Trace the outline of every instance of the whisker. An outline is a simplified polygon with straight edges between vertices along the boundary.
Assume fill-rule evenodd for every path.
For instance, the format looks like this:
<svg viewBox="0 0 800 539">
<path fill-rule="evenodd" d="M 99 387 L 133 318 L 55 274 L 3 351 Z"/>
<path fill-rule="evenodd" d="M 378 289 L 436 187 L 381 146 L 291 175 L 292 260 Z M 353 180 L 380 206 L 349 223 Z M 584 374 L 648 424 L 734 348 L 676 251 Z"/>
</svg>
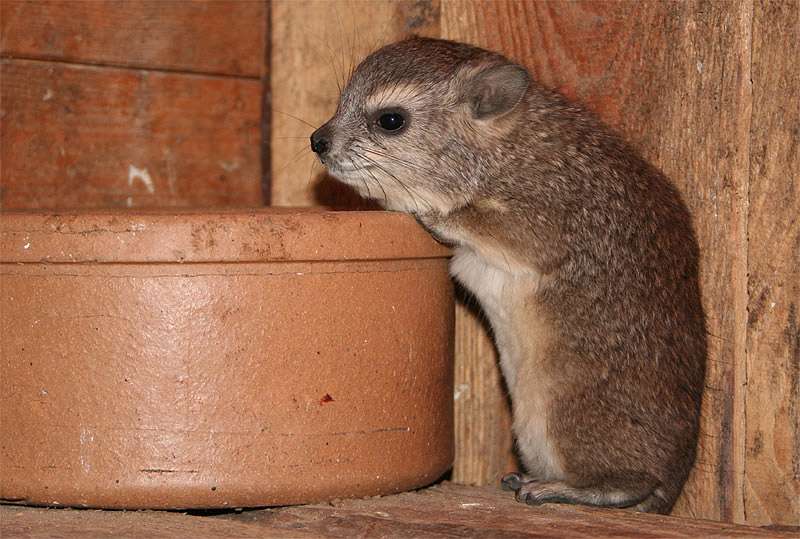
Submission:
<svg viewBox="0 0 800 539">
<path fill-rule="evenodd" d="M 363 169 L 357 165 L 350 156 L 348 159 L 351 165 L 359 174 L 358 176 L 367 191 L 367 198 L 372 199 L 371 191 L 368 184 L 362 174 Z M 355 155 L 358 156 L 358 154 Z"/>
<path fill-rule="evenodd" d="M 350 33 L 350 58 L 349 67 L 347 75 L 348 82 L 352 77 L 354 70 L 356 66 L 356 39 L 357 35 L 356 28 L 356 24 L 355 20 L 351 16 L 350 20 L 351 24 Z"/>
<path fill-rule="evenodd" d="M 363 173 L 366 172 L 370 176 L 372 180 L 381 190 L 383 194 L 385 204 L 388 204 L 388 198 L 385 190 L 383 186 L 379 180 L 374 176 L 371 171 L 364 167 L 356 165 L 353 159 L 350 157 L 350 161 L 354 168 L 356 168 L 360 174 L 360 176 L 365 184 L 366 186 L 366 181 L 363 176 Z M 358 146 L 354 146 L 351 150 L 356 157 L 362 160 L 366 160 L 364 155 L 358 153 L 358 149 L 362 149 Z M 370 198 L 375 198 L 372 197 L 370 192 Z"/>
<path fill-rule="evenodd" d="M 380 189 L 383 195 L 384 201 L 384 207 L 388 206 L 388 196 L 382 184 L 374 175 L 371 170 L 367 169 L 362 170 L 367 173 L 372 178 L 375 183 Z"/>
<path fill-rule="evenodd" d="M 390 159 L 405 166 L 419 170 L 426 173 L 430 173 L 430 170 L 417 164 L 403 159 L 387 153 L 369 149 L 364 147 L 363 150 L 371 154 Z"/>
<path fill-rule="evenodd" d="M 322 40 L 328 50 L 324 51 L 319 47 L 317 42 L 311 41 L 306 41 L 305 45 L 310 47 L 310 51 L 313 56 L 322 56 L 323 52 L 327 54 L 329 60 L 326 64 L 333 78 L 336 85 L 339 90 L 339 94 L 341 94 L 341 89 L 338 78 L 338 74 L 335 70 L 332 54 L 333 54 L 333 50 L 330 45 L 327 28 L 327 26 Z M 307 35 L 317 35 L 319 32 L 311 28 L 309 24 L 303 21 L 292 21 L 299 23 L 304 34 Z"/>
<path fill-rule="evenodd" d="M 416 210 L 417 214 L 421 213 L 420 207 L 417 199 L 412 192 L 409 187 L 406 186 L 404 182 L 403 182 L 376 161 L 366 156 L 362 156 L 362 158 L 376 167 L 393 179 L 394 181 L 404 189 L 414 203 Z"/>
<path fill-rule="evenodd" d="M 300 122 L 310 127 L 315 130 L 320 126 L 316 126 L 307 121 L 303 119 L 288 113 L 273 108 L 273 112 L 278 112 L 276 113 L 282 114 Z"/>
<path fill-rule="evenodd" d="M 307 189 L 311 184 L 313 180 L 314 176 L 314 171 L 319 162 L 317 159 L 312 159 L 309 174 L 305 185 Z"/>
<path fill-rule="evenodd" d="M 329 60 L 328 64 L 333 76 L 339 95 L 341 95 L 342 91 L 342 84 L 336 64 L 332 47 L 326 41 L 326 46 L 329 51 L 328 56 Z"/>
<path fill-rule="evenodd" d="M 344 27 L 341 16 L 336 3 L 333 3 L 332 7 L 333 7 L 340 33 L 340 50 L 339 59 L 343 78 L 342 83 L 343 87 L 347 81 L 344 77 L 346 76 L 347 69 L 345 65 L 345 46 L 346 46 L 344 34 Z"/>
<path fill-rule="evenodd" d="M 326 24 L 323 38 L 324 44 L 327 49 L 328 62 L 328 66 L 334 76 L 334 78 L 339 94 L 341 94 L 342 86 L 340 79 L 338 67 L 336 60 L 337 55 L 331 44 L 330 33 L 330 26 Z"/>
<path fill-rule="evenodd" d="M 429 175 L 435 174 L 432 169 L 431 169 L 403 159 L 386 152 L 382 152 L 367 148 L 361 148 L 367 153 L 389 159 L 415 170 L 419 171 L 421 173 Z M 461 207 L 465 207 L 472 203 L 466 193 L 460 193 L 460 197 L 463 199 L 463 203 Z M 453 158 L 448 156 L 445 159 L 453 161 L 455 166 Z"/>
<path fill-rule="evenodd" d="M 303 153 L 311 149 L 305 145 L 297 152 L 283 165 L 273 173 L 273 176 L 277 176 L 278 174 L 282 172 L 286 169 L 292 164 L 298 160 Z"/>
<path fill-rule="evenodd" d="M 379 186 L 382 190 L 384 195 L 384 201 L 387 206 L 388 204 L 388 197 L 381 183 L 375 176 L 370 169 L 362 169 L 367 172 Z M 359 154 L 359 158 L 376 167 L 388 174 L 379 164 L 365 155 Z"/>
</svg>

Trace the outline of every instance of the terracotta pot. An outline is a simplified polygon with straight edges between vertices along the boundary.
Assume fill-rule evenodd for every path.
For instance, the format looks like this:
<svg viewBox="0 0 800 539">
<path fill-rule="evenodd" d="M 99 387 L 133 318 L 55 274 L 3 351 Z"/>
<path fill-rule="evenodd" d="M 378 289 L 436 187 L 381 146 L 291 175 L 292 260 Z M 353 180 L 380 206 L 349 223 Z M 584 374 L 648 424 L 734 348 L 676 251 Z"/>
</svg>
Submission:
<svg viewBox="0 0 800 539">
<path fill-rule="evenodd" d="M 120 508 L 202 508 L 261 506 L 390 493 L 430 484 L 450 467 L 453 454 L 452 383 L 453 301 L 447 270 L 447 252 L 406 215 L 382 212 L 334 212 L 266 209 L 234 212 L 151 212 L 5 213 L 0 220 L 2 356 L 0 360 L 0 497 L 25 503 Z"/>
</svg>

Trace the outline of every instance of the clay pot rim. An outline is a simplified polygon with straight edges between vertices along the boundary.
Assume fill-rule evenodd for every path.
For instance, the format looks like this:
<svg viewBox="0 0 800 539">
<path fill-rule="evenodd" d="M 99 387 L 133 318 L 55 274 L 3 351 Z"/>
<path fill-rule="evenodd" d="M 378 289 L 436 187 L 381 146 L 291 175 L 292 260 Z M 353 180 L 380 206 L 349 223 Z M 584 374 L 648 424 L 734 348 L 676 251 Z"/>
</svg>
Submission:
<svg viewBox="0 0 800 539">
<path fill-rule="evenodd" d="M 201 208 L 34 210 L 4 210 L 0 217 L 0 263 L 28 263 L 89 264 L 124 263 L 291 262 L 346 261 L 445 258 L 450 255 L 449 249 L 435 241 L 410 215 L 385 211 L 337 211 L 317 208 L 264 207 L 260 208 Z"/>
</svg>

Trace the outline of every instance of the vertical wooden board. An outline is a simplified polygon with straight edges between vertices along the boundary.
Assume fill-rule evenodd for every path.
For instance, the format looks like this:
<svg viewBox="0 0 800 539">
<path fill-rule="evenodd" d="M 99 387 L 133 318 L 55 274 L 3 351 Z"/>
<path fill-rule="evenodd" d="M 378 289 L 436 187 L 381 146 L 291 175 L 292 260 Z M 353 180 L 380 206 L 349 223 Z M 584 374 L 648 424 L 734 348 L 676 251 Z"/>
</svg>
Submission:
<svg viewBox="0 0 800 539">
<path fill-rule="evenodd" d="M 507 392 L 497 365 L 496 351 L 480 315 L 462 302 L 456 307 L 455 358 L 455 443 L 456 451 L 452 475 L 452 480 L 457 483 L 474 485 L 499 485 L 500 477 L 519 468 L 512 450 L 511 416 Z"/>
<path fill-rule="evenodd" d="M 260 205 L 262 201 L 259 160 L 261 87 L 260 81 L 81 66 L 36 61 L 2 60 L 0 147 L 0 202 L 3 208 L 166 206 Z"/>
<path fill-rule="evenodd" d="M 36 1 L 4 0 L 0 3 L 0 55 L 11 57 L 67 60 L 73 62 L 121 65 L 256 77 L 263 75 L 266 32 L 266 3 L 262 0 L 139 0 L 135 1 L 103 0 L 82 1 L 70 0 L 40 0 Z"/>
<path fill-rule="evenodd" d="M 568 2 L 442 0 L 442 36 L 502 51 L 525 64 L 541 82 L 581 101 L 620 131 L 677 182 L 692 209 L 703 255 L 702 276 L 710 337 L 710 356 L 702 437 L 697 465 L 675 512 L 679 514 L 718 519 L 741 518 L 741 451 L 737 441 L 741 428 L 735 407 L 741 405 L 741 377 L 744 363 L 745 276 L 744 215 L 749 121 L 749 95 L 747 63 L 749 52 L 749 7 L 748 3 Z"/>
<path fill-rule="evenodd" d="M 620 116 L 619 87 L 624 88 L 631 74 L 628 69 L 642 53 L 642 37 L 649 30 L 640 18 L 643 13 L 655 9 L 632 2 L 615 5 L 611 2 L 587 2 L 518 0 L 499 0 L 491 2 L 482 2 L 478 0 L 445 0 L 443 22 L 444 37 L 475 44 L 510 55 L 527 66 L 540 82 L 573 98 L 579 98 L 591 109 L 601 114 L 606 121 L 616 123 Z"/>
<path fill-rule="evenodd" d="M 299 205 L 320 204 L 349 207 L 362 207 L 366 204 L 350 190 L 327 178 L 309 148 L 309 137 L 315 128 L 325 122 L 335 111 L 340 89 L 352 68 L 369 52 L 382 45 L 413 33 L 424 35 L 438 35 L 439 0 L 362 1 L 354 0 L 272 0 L 271 5 L 271 83 L 272 99 L 271 129 L 272 204 L 277 205 Z"/>
<path fill-rule="evenodd" d="M 698 459 L 675 514 L 730 521 L 743 521 L 744 413 L 747 289 L 747 248 L 746 225 L 751 95 L 750 74 L 751 2 L 666 4 L 666 13 L 646 23 L 664 33 L 658 40 L 658 31 L 647 34 L 650 44 L 625 89 L 622 108 L 633 113 L 620 118 L 619 128 L 640 146 L 644 154 L 663 169 L 678 184 L 691 210 L 701 249 L 701 277 L 709 340 L 708 369 Z"/>
<path fill-rule="evenodd" d="M 796 1 L 757 1 L 754 10 L 752 63 L 753 105 L 748 226 L 749 250 L 749 308 L 747 342 L 746 445 L 744 508 L 747 522 L 755 524 L 774 523 L 800 525 L 800 321 L 800 140 L 800 69 L 796 66 L 800 53 L 800 5 Z"/>
</svg>

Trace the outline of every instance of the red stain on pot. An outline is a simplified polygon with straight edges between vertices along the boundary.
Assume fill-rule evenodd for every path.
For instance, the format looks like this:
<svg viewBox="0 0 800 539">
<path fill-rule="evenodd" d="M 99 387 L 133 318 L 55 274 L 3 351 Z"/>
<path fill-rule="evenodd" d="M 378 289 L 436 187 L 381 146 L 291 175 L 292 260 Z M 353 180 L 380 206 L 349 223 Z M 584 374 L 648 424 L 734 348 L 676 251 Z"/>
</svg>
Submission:
<svg viewBox="0 0 800 539">
<path fill-rule="evenodd" d="M 447 252 L 406 215 L 382 212 L 334 212 L 266 209 L 242 211 L 4 213 L 0 218 L 0 470 L 0 498 L 36 504 L 121 508 L 243 507 L 311 502 L 340 497 L 385 494 L 427 485 L 449 469 L 453 456 L 452 373 L 453 301 L 447 270 Z"/>
</svg>

